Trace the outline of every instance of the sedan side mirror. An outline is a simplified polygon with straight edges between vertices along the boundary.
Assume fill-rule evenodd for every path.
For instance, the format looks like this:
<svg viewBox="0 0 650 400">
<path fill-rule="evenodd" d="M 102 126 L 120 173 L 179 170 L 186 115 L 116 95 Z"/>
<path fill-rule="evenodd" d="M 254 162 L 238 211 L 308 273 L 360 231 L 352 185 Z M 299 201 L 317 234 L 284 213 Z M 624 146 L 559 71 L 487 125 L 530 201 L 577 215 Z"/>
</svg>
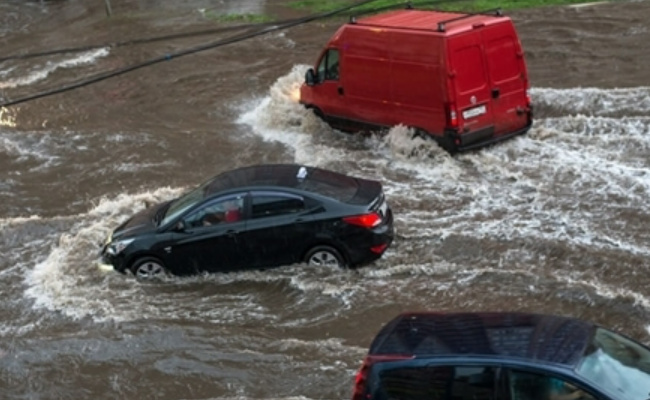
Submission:
<svg viewBox="0 0 650 400">
<path fill-rule="evenodd" d="M 314 68 L 309 68 L 306 73 L 305 76 L 305 81 L 306 85 L 311 86 L 313 86 L 316 82 L 315 73 L 313 69 Z"/>
<path fill-rule="evenodd" d="M 174 225 L 173 231 L 178 232 L 184 232 L 186 228 L 186 227 L 185 223 L 181 220 Z"/>
</svg>

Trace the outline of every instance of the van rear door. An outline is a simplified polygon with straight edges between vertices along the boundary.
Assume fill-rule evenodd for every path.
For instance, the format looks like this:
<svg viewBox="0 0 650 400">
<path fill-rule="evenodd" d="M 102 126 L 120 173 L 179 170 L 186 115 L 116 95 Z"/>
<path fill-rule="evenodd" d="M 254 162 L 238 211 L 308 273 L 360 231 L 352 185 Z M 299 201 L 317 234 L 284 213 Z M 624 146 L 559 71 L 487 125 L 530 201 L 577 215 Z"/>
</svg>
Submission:
<svg viewBox="0 0 650 400">
<path fill-rule="evenodd" d="M 455 99 L 455 108 L 458 112 L 460 140 L 460 146 L 463 147 L 481 141 L 490 139 L 494 132 L 494 111 L 490 102 L 491 98 L 489 81 L 486 62 L 484 55 L 480 34 L 473 31 L 449 37 L 449 63 L 451 82 L 451 94 L 450 99 Z"/>
<path fill-rule="evenodd" d="M 527 92 L 528 80 L 523 52 L 512 22 L 508 20 L 498 24 L 487 26 L 480 31 L 483 37 L 490 84 L 490 93 L 492 100 L 494 114 L 499 116 L 495 121 L 495 135 L 498 136 L 513 133 L 526 127 L 530 121 L 527 111 Z"/>
</svg>

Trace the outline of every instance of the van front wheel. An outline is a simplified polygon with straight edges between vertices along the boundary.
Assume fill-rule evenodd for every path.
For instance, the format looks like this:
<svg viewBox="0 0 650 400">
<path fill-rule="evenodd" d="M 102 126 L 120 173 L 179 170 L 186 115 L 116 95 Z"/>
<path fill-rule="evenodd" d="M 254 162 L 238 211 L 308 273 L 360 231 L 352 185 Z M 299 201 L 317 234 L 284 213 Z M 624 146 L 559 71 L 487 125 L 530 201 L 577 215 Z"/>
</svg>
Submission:
<svg viewBox="0 0 650 400">
<path fill-rule="evenodd" d="M 323 112 L 317 107 L 307 107 L 312 110 L 315 116 L 324 121 L 325 119 Z"/>
<path fill-rule="evenodd" d="M 431 138 L 429 134 L 424 130 L 419 128 L 415 128 L 411 137 L 412 140 L 419 138 L 423 140 L 427 140 Z"/>
</svg>

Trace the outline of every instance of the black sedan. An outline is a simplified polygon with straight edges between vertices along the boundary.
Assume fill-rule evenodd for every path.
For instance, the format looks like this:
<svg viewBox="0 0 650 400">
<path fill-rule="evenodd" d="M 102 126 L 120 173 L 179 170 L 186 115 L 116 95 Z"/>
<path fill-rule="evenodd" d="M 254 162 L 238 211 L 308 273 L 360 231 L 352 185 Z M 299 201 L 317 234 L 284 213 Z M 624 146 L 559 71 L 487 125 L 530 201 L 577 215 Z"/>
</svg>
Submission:
<svg viewBox="0 0 650 400">
<path fill-rule="evenodd" d="M 650 392 L 650 348 L 627 337 L 598 325 L 574 318 L 551 315 L 500 312 L 490 313 L 421 313 L 403 313 L 383 327 L 373 341 L 361 368 L 357 374 L 353 400 L 382 400 L 395 399 L 406 400 L 469 399 L 488 400 L 500 399 L 509 400 L 606 400 L 647 400 Z"/>
<path fill-rule="evenodd" d="M 393 217 L 379 182 L 350 176 L 319 168 L 289 164 L 276 164 L 245 167 L 220 174 L 179 198 L 150 207 L 133 216 L 117 228 L 107 240 L 101 251 L 102 262 L 121 272 L 130 271 L 139 278 L 150 278 L 159 274 L 187 275 L 202 272 L 220 272 L 273 267 L 303 262 L 314 265 L 328 265 L 351 268 L 369 263 L 379 258 L 391 244 L 393 237 Z"/>
</svg>

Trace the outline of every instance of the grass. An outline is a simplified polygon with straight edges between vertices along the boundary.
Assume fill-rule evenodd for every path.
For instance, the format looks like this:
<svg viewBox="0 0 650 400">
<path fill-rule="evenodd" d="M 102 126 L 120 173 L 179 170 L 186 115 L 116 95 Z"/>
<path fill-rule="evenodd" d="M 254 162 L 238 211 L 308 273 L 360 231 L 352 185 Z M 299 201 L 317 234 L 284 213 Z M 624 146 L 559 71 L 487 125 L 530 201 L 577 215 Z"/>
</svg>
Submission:
<svg viewBox="0 0 650 400">
<path fill-rule="evenodd" d="M 499 8 L 506 10 L 530 8 L 536 7 L 575 4 L 592 2 L 595 0 L 448 0 L 430 1 L 414 0 L 410 3 L 417 8 L 434 8 L 443 10 L 474 11 L 488 10 Z M 289 6 L 300 9 L 306 9 L 312 12 L 321 12 L 332 11 L 358 2 L 358 0 L 334 0 L 330 1 L 314 0 L 297 0 L 289 3 Z M 386 0 L 377 0 L 368 4 L 354 8 L 352 12 L 365 11 L 369 11 L 386 7 L 394 6 L 398 8 L 405 6 L 408 1 Z"/>
<path fill-rule="evenodd" d="M 270 16 L 266 15 L 252 14 L 223 14 L 217 13 L 213 11 L 208 11 L 204 13 L 206 18 L 220 22 L 237 22 L 256 23 L 272 22 L 275 19 Z"/>
</svg>

